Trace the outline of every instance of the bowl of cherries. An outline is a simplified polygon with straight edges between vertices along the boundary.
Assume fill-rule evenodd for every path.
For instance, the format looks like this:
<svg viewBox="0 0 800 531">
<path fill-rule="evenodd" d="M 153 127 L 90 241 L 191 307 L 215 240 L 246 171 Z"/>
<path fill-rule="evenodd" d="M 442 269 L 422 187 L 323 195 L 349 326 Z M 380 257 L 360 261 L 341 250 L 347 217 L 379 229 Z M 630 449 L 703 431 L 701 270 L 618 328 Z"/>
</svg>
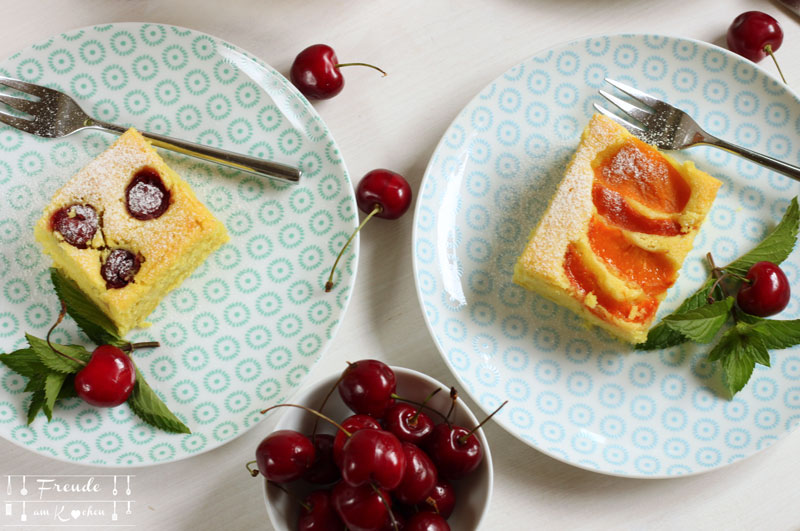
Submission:
<svg viewBox="0 0 800 531">
<path fill-rule="evenodd" d="M 422 373 L 407 368 L 391 367 L 377 360 L 362 360 L 349 364 L 342 374 L 334 374 L 301 391 L 292 403 L 274 407 L 287 409 L 273 430 L 257 447 L 255 461 L 248 464 L 252 474 L 262 476 L 264 496 L 270 521 L 277 530 L 345 530 L 428 531 L 477 529 L 489 506 L 493 481 L 491 453 L 480 423 L 458 396 L 455 390 Z"/>
</svg>

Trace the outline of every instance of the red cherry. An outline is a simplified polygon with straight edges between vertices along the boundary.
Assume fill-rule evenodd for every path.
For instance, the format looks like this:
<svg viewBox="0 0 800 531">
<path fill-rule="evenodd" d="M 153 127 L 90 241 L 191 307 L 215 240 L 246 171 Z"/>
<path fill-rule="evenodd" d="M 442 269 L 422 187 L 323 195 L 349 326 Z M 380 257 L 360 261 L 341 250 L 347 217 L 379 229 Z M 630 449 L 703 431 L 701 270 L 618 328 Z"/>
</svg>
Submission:
<svg viewBox="0 0 800 531">
<path fill-rule="evenodd" d="M 349 417 L 340 424 L 345 430 L 351 434 L 363 429 L 372 429 L 377 430 L 381 429 L 380 424 L 373 418 L 367 415 L 356 414 Z M 333 453 L 334 463 L 341 468 L 342 464 L 343 448 L 348 439 L 344 432 L 338 431 L 335 437 L 333 447 Z"/>
<path fill-rule="evenodd" d="M 316 44 L 305 49 L 298 54 L 293 63 L 290 70 L 291 81 L 300 92 L 310 99 L 329 99 L 340 93 L 344 85 L 344 79 L 339 70 L 343 66 L 361 65 L 373 68 L 386 75 L 384 71 L 372 65 L 364 63 L 339 63 L 336 54 L 330 46 L 322 44 Z"/>
<path fill-rule="evenodd" d="M 388 518 L 387 504 L 391 508 L 391 500 L 387 493 L 371 485 L 352 486 L 343 481 L 334 486 L 331 495 L 332 502 L 339 516 L 350 531 L 370 531 L 380 529 Z"/>
<path fill-rule="evenodd" d="M 425 452 L 413 444 L 403 443 L 406 465 L 401 483 L 392 493 L 398 501 L 408 504 L 415 504 L 423 501 L 431 494 L 437 482 L 437 473 L 435 465 Z"/>
<path fill-rule="evenodd" d="M 429 512 L 420 512 L 411 517 L 406 524 L 405 531 L 450 531 L 450 527 L 445 518 L 437 514 Z"/>
<path fill-rule="evenodd" d="M 343 531 L 344 525 L 333 506 L 330 493 L 325 490 L 315 490 L 303 500 L 304 507 L 301 509 L 297 527 L 298 531 Z M 310 509 L 305 509 L 306 505 Z"/>
<path fill-rule="evenodd" d="M 380 531 L 406 531 L 406 519 L 397 509 L 393 508 L 392 511 L 397 527 L 396 528 L 391 518 L 387 513 L 387 517 L 383 525 L 380 529 Z"/>
<path fill-rule="evenodd" d="M 769 53 L 777 51 L 782 44 L 783 34 L 781 27 L 773 17 L 765 13 L 757 11 L 748 11 L 736 17 L 729 28 L 727 34 L 727 43 L 730 50 L 754 62 L 758 62 L 766 57 Z"/>
<path fill-rule="evenodd" d="M 785 309 L 790 300 L 791 294 L 789 283 L 786 276 L 779 266 L 771 262 L 761 261 L 753 265 L 749 270 L 746 277 L 749 282 L 743 282 L 737 296 L 737 304 L 746 313 L 760 317 L 767 317 L 778 313 Z"/>
<path fill-rule="evenodd" d="M 394 394 L 396 390 L 396 381 L 395 374 L 389 366 L 379 360 L 361 360 L 351 364 L 346 368 L 338 385 L 339 394 L 346 405 L 357 414 L 365 414 L 377 418 L 382 418 L 388 408 L 394 404 Z"/>
<path fill-rule="evenodd" d="M 86 402 L 97 407 L 115 407 L 125 402 L 133 389 L 136 377 L 134 364 L 128 355 L 116 346 L 108 345 L 101 345 L 94 350 L 88 363 L 75 376 L 74 383 L 77 394 Z"/>
<path fill-rule="evenodd" d="M 441 476 L 451 479 L 461 479 L 477 468 L 483 457 L 482 449 L 479 440 L 465 428 L 453 425 L 439 424 L 434 429 L 428 443 L 428 451 Z"/>
<path fill-rule="evenodd" d="M 73 204 L 55 211 L 50 218 L 50 224 L 51 230 L 59 232 L 67 243 L 79 249 L 85 249 L 93 238 L 99 226 L 99 217 L 97 212 L 91 205 L 85 204 Z"/>
<path fill-rule="evenodd" d="M 406 461 L 406 456 L 401 442 L 392 434 L 383 430 L 364 429 L 353 433 L 343 447 L 341 471 L 343 480 L 353 486 L 357 486 L 372 483 L 383 489 L 392 490 L 400 484 L 404 476 Z"/>
<path fill-rule="evenodd" d="M 344 78 L 338 70 L 338 59 L 333 49 L 329 46 L 322 44 L 316 44 L 305 49 L 298 54 L 293 63 L 290 72 L 291 81 L 300 92 L 309 98 L 316 99 L 328 99 L 334 97 L 344 88 Z"/>
<path fill-rule="evenodd" d="M 134 280 L 134 276 L 138 273 L 142 260 L 141 256 L 124 249 L 117 248 L 112 250 L 103 262 L 101 268 L 101 275 L 106 281 L 106 285 L 107 289 L 118 289 L 124 287 Z"/>
<path fill-rule="evenodd" d="M 429 416 L 417 408 L 406 403 L 398 403 L 391 406 L 384 416 L 384 420 L 385 428 L 396 436 L 401 441 L 415 444 L 420 446 L 424 444 L 432 432 L 434 427 L 434 423 Z"/>
<path fill-rule="evenodd" d="M 126 207 L 131 216 L 140 220 L 156 219 L 163 215 L 169 206 L 171 195 L 158 172 L 152 168 L 144 167 L 136 173 L 126 189 Z"/>
<path fill-rule="evenodd" d="M 730 50 L 754 62 L 758 62 L 768 55 L 772 58 L 779 74 L 784 83 L 787 83 L 774 53 L 782 45 L 783 35 L 781 27 L 775 19 L 766 13 L 751 11 L 739 15 L 730 26 L 727 33 L 727 42 Z"/>
<path fill-rule="evenodd" d="M 266 479 L 278 483 L 283 483 L 293 481 L 302 477 L 314 461 L 315 453 L 315 447 L 308 437 L 294 430 L 279 430 L 272 433 L 262 440 L 255 452 L 257 465 L 260 472 Z"/>
<path fill-rule="evenodd" d="M 436 512 L 446 519 L 451 515 L 454 509 L 456 501 L 455 490 L 451 483 L 446 480 L 440 478 L 429 495 L 420 506 L 420 511 Z"/>
<path fill-rule="evenodd" d="M 354 237 L 372 217 L 376 216 L 386 219 L 397 219 L 407 211 L 411 203 L 412 195 L 410 186 L 404 177 L 394 172 L 384 169 L 377 169 L 369 172 L 359 181 L 356 191 L 356 200 L 360 209 L 368 215 L 350 236 L 338 254 L 330 273 L 328 280 L 325 286 L 325 291 L 329 292 L 333 287 L 333 278 L 336 267 L 342 255 Z"/>
<path fill-rule="evenodd" d="M 359 207 L 364 213 L 371 213 L 376 207 L 381 209 L 374 215 L 386 219 L 397 219 L 407 211 L 411 204 L 412 194 L 410 186 L 404 177 L 397 173 L 386 169 L 377 169 L 369 172 L 359 181 L 356 191 L 356 200 Z"/>
<path fill-rule="evenodd" d="M 340 480 L 340 471 L 334 461 L 333 454 L 334 436 L 329 434 L 315 434 L 312 441 L 315 448 L 315 457 L 311 466 L 305 473 L 303 477 L 306 481 L 316 484 L 330 484 Z"/>
</svg>

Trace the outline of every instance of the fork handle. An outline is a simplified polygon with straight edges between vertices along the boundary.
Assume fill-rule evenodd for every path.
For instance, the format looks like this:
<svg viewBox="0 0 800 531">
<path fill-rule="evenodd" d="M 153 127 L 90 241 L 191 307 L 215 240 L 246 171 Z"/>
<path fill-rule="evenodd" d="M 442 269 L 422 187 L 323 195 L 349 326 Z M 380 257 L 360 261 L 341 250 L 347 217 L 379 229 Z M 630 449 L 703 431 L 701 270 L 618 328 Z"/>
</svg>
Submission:
<svg viewBox="0 0 800 531">
<path fill-rule="evenodd" d="M 159 134 L 144 131 L 140 131 L 143 136 L 150 140 L 153 145 L 176 152 L 265 177 L 281 182 L 295 184 L 299 182 L 302 173 L 300 169 L 288 165 L 199 144 Z M 102 129 L 119 135 L 125 132 L 126 128 L 111 123 L 93 120 L 87 127 Z"/>
<path fill-rule="evenodd" d="M 741 156 L 769 169 L 782 174 L 797 181 L 800 181 L 800 168 L 771 157 L 762 154 L 715 137 L 708 135 L 701 143 L 720 148 L 724 150 Z"/>
</svg>

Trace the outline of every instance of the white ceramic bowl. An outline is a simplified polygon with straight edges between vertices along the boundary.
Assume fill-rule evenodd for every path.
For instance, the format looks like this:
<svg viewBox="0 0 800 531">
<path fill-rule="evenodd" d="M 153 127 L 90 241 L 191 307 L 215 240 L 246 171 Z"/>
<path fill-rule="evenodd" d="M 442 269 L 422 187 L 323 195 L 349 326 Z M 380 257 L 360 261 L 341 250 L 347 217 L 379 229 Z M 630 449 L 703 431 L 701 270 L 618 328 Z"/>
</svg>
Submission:
<svg viewBox="0 0 800 531">
<path fill-rule="evenodd" d="M 456 492 L 456 503 L 454 511 L 448 522 L 453 530 L 478 529 L 489 507 L 493 485 L 493 472 L 491 452 L 482 429 L 475 432 L 483 448 L 484 456 L 478 468 L 466 478 L 453 482 Z M 391 367 L 396 375 L 398 395 L 411 400 L 421 401 L 437 387 L 442 389 L 428 404 L 445 414 L 450 405 L 449 386 L 419 372 L 407 368 Z M 267 488 L 267 483 L 263 480 L 262 485 L 268 515 L 274 528 L 279 531 L 295 531 L 300 507 L 277 488 Z M 293 398 L 292 403 L 316 409 L 339 377 L 338 372 L 303 389 Z M 296 408 L 283 408 L 284 412 L 274 429 L 291 429 L 310 434 L 316 416 Z M 353 414 L 342 401 L 338 392 L 333 392 L 323 412 L 338 422 Z M 462 400 L 457 400 L 453 419 L 457 424 L 469 428 L 477 425 L 478 421 Z M 318 487 L 299 482 L 289 485 L 291 492 L 301 497 Z M 318 431 L 322 433 L 335 433 L 335 428 L 320 420 Z"/>
</svg>

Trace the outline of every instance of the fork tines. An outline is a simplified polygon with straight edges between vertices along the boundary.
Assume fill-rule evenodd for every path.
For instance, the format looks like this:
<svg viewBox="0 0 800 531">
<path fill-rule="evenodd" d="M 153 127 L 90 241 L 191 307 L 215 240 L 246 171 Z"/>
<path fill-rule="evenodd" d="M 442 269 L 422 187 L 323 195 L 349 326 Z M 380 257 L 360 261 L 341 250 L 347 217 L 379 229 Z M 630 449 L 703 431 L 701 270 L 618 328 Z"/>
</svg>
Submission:
<svg viewBox="0 0 800 531">
<path fill-rule="evenodd" d="M 618 81 L 605 77 L 605 81 L 637 101 L 640 105 L 629 102 L 615 96 L 601 89 L 597 92 L 607 100 L 627 115 L 633 118 L 643 125 L 644 128 L 623 118 L 602 106 L 596 103 L 593 104 L 594 108 L 602 114 L 618 123 L 636 135 L 644 133 L 650 122 L 654 116 L 654 108 L 659 105 L 665 105 L 661 101 L 646 93 Z"/>
<path fill-rule="evenodd" d="M 7 87 L 38 99 L 32 100 L 6 94 L 0 93 L 0 102 L 17 111 L 27 116 L 23 117 L 0 110 L 0 122 L 26 132 L 35 134 L 35 114 L 41 111 L 45 105 L 42 100 L 47 99 L 54 90 L 48 88 L 5 76 L 0 76 L 0 86 Z"/>
<path fill-rule="evenodd" d="M 20 80 L 0 75 L 0 84 L 11 88 L 21 92 L 29 94 L 36 97 L 43 98 L 55 92 L 54 90 L 43 86 L 30 83 Z"/>
</svg>

